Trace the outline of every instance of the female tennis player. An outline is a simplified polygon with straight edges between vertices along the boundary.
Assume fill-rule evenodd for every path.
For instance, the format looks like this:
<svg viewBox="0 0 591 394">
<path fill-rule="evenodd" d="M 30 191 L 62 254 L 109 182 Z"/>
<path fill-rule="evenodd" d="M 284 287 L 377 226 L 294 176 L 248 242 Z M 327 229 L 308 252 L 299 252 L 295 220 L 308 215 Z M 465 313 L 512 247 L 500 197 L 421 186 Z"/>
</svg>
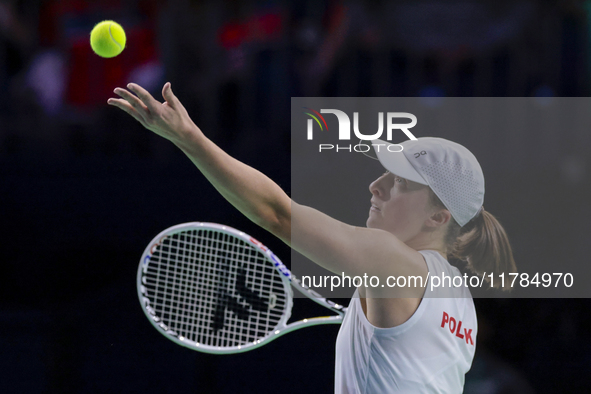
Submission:
<svg viewBox="0 0 591 394">
<path fill-rule="evenodd" d="M 485 275 L 515 272 L 516 268 L 506 233 L 496 219 L 483 208 L 484 176 L 476 158 L 463 146 L 444 139 L 427 137 L 403 142 L 403 152 L 390 152 L 382 147 L 376 154 L 387 172 L 370 184 L 371 206 L 366 228 L 355 227 L 336 220 L 314 209 L 292 201 L 278 185 L 258 171 L 231 157 L 207 138 L 193 122 L 184 107 L 172 91 L 170 83 L 165 83 L 162 92 L 165 102 L 156 101 L 145 89 L 135 84 L 113 90 L 121 98 L 111 98 L 107 102 L 129 113 L 146 128 L 171 141 L 183 151 L 222 195 L 247 217 L 319 265 L 338 275 L 377 276 L 382 284 L 392 283 L 391 278 L 408 278 L 405 285 L 398 279 L 398 287 L 358 287 L 351 301 L 338 335 L 336 347 L 335 393 L 461 393 L 465 375 L 472 363 L 476 345 L 477 321 L 473 301 L 467 286 L 452 286 L 451 278 L 460 276 L 460 272 L 447 261 L 448 256 L 463 259 L 474 272 Z"/>
</svg>

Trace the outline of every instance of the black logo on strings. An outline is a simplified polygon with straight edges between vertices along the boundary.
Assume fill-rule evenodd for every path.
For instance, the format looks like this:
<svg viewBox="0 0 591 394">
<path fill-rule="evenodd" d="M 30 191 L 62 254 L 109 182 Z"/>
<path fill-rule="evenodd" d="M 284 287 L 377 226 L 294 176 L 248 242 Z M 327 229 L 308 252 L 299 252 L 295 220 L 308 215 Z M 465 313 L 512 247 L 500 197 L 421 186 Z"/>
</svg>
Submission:
<svg viewBox="0 0 591 394">
<path fill-rule="evenodd" d="M 240 305 L 240 299 L 242 299 L 251 306 L 252 310 L 263 312 L 268 311 L 268 304 L 255 292 L 246 286 L 246 270 L 240 265 L 238 265 L 235 288 L 239 296 L 237 297 L 227 293 L 228 283 L 230 263 L 223 257 L 216 267 L 219 273 L 217 300 L 210 328 L 216 332 L 223 328 L 225 324 L 225 310 L 227 309 L 234 313 L 240 320 L 248 320 L 250 313 L 248 306 Z"/>
</svg>

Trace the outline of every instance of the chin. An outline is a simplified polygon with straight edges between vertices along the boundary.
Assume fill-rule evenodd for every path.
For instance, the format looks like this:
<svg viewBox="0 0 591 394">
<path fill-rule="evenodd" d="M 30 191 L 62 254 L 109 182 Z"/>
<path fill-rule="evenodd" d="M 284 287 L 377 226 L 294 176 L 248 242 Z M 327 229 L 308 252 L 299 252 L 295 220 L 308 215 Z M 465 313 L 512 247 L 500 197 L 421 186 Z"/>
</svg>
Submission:
<svg viewBox="0 0 591 394">
<path fill-rule="evenodd" d="M 379 228 L 379 226 L 378 226 L 373 218 L 369 217 L 366 222 L 366 227 L 369 228 Z"/>
</svg>

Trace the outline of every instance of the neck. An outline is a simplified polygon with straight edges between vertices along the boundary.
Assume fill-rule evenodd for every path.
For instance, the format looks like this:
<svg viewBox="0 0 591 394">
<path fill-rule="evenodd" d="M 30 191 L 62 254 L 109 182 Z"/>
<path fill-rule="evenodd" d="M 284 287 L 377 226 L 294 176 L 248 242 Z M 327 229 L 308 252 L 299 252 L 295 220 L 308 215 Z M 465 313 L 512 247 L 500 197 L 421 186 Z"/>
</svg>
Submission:
<svg viewBox="0 0 591 394">
<path fill-rule="evenodd" d="M 410 247 L 418 251 L 423 250 L 433 250 L 438 252 L 443 258 L 447 259 L 447 249 L 444 244 L 442 240 L 434 239 L 433 233 L 420 233 L 415 237 L 407 241 L 406 244 Z"/>
</svg>

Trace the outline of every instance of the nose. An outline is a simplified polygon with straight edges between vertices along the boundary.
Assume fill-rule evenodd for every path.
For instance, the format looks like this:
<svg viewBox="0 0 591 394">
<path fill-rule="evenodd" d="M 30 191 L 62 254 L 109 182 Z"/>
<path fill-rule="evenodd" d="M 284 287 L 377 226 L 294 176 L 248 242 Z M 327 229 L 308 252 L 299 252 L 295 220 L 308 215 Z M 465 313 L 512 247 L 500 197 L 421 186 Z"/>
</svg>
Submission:
<svg viewBox="0 0 591 394">
<path fill-rule="evenodd" d="M 383 200 L 387 199 L 386 198 L 385 194 L 386 192 L 383 186 L 385 186 L 383 184 L 384 176 L 380 176 L 380 177 L 373 181 L 369 186 L 369 191 L 375 196 Z"/>
</svg>

